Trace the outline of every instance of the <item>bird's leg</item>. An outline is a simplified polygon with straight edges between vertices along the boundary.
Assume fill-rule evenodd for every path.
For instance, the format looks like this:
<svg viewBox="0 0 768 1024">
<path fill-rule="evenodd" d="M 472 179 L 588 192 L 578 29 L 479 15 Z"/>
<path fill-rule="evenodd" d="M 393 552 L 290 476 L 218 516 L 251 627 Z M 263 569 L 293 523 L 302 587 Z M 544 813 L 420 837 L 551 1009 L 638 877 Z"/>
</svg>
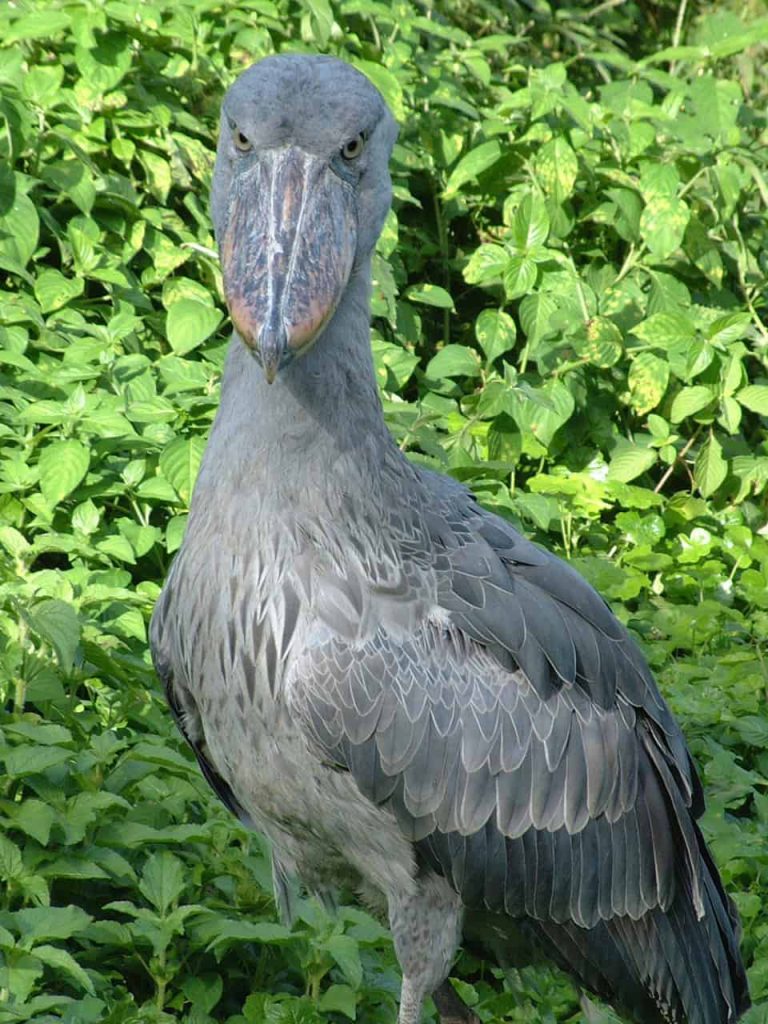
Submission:
<svg viewBox="0 0 768 1024">
<path fill-rule="evenodd" d="M 398 1024 L 419 1024 L 424 999 L 433 992 L 445 981 L 459 945 L 463 912 L 460 898 L 442 877 L 426 873 L 416 878 L 412 892 L 391 894 L 389 898 L 389 917 L 396 953 L 403 972 L 403 979 Z"/>
<path fill-rule="evenodd" d="M 480 1024 L 479 1019 L 456 992 L 450 983 L 446 979 L 432 994 L 432 998 L 438 1011 L 441 1024 Z"/>
</svg>

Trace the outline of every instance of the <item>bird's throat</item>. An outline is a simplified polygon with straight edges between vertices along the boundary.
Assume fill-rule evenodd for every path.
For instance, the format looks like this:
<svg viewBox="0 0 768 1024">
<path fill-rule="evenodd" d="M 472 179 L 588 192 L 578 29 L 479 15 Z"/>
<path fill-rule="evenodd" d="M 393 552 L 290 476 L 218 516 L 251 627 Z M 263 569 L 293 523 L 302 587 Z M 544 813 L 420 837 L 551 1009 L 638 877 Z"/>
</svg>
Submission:
<svg viewBox="0 0 768 1024">
<path fill-rule="evenodd" d="M 361 474 L 370 490 L 374 485 L 381 453 L 394 445 L 384 423 L 374 373 L 370 344 L 370 261 L 353 274 L 333 318 L 311 348 L 285 368 L 270 386 L 260 365 L 236 334 L 231 343 L 223 377 L 221 401 L 198 479 L 198 488 L 204 490 L 229 488 L 252 493 L 260 504 L 320 500 L 320 494 L 346 490 L 350 473 L 355 475 L 358 486 Z"/>
</svg>

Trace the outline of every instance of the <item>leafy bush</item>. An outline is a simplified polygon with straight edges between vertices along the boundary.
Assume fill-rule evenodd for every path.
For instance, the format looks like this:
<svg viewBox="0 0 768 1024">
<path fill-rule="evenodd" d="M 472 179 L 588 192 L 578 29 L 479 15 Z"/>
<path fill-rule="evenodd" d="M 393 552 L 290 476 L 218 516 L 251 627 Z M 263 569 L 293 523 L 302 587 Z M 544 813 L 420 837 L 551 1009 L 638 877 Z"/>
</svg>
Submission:
<svg viewBox="0 0 768 1024">
<path fill-rule="evenodd" d="M 768 1021 L 768 776 L 765 639 L 768 629 L 766 275 L 768 268 L 768 172 L 765 77 L 768 11 L 755 1 L 742 18 L 726 4 L 684 17 L 687 5 L 466 3 L 359 0 L 157 0 L 32 0 L 0 7 L 0 490 L 2 714 L 0 1020 L 249 1022 L 391 1021 L 400 982 L 385 930 L 359 909 L 333 915 L 307 900 L 293 932 L 275 924 L 267 852 L 215 803 L 171 725 L 146 655 L 147 617 L 183 532 L 189 497 L 213 413 L 228 329 L 206 203 L 220 93 L 243 66 L 276 49 L 324 50 L 353 61 L 381 88 L 403 127 L 394 158 L 395 204 L 375 259 L 374 350 L 389 423 L 404 449 L 470 483 L 485 502 L 570 559 L 600 588 L 639 637 L 701 765 L 709 802 L 704 828 L 742 915 L 754 1002 L 749 1022 Z M 553 972 L 522 970 L 509 986 L 496 970 L 463 957 L 457 985 L 485 1020 L 574 1020 L 579 1008 L 570 984 Z"/>
</svg>

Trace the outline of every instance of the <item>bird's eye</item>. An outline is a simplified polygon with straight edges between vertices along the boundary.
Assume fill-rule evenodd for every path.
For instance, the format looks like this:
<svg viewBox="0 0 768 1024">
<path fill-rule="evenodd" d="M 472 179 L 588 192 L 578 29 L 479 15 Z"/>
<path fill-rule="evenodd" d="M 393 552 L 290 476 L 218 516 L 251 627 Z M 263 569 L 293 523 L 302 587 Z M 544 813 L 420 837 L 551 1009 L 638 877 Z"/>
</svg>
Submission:
<svg viewBox="0 0 768 1024">
<path fill-rule="evenodd" d="M 252 148 L 252 143 L 244 133 L 238 129 L 233 132 L 234 145 L 239 151 L 244 153 L 250 151 Z"/>
<path fill-rule="evenodd" d="M 345 142 L 341 149 L 341 156 L 346 161 L 352 161 L 358 158 L 361 154 L 364 148 L 366 140 L 364 133 L 360 133 Z"/>
</svg>

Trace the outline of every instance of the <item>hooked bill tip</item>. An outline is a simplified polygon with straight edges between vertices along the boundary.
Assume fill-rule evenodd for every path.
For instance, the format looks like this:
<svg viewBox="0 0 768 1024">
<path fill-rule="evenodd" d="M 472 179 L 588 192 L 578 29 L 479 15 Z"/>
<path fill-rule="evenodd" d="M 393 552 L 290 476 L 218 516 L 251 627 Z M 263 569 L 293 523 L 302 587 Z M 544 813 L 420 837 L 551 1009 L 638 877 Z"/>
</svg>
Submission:
<svg viewBox="0 0 768 1024">
<path fill-rule="evenodd" d="M 270 385 L 274 382 L 281 367 L 285 362 L 289 353 L 288 335 L 284 325 L 268 323 L 263 325 L 259 334 L 259 342 L 258 347 L 259 355 L 266 379 Z"/>
</svg>

